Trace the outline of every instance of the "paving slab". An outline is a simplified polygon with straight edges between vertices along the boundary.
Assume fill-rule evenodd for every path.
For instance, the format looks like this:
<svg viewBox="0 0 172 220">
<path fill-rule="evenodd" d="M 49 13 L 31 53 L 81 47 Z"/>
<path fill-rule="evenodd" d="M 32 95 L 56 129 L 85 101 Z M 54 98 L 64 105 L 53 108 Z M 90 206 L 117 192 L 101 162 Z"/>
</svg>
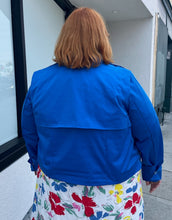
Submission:
<svg viewBox="0 0 172 220">
<path fill-rule="evenodd" d="M 162 176 L 162 181 L 160 185 L 154 192 L 150 194 L 149 192 L 150 186 L 146 186 L 145 181 L 142 181 L 143 191 L 144 193 L 149 195 L 149 194 L 153 196 L 158 197 L 162 199 L 166 199 L 170 201 L 172 201 L 172 172 L 171 172 L 164 170 L 163 169 Z M 171 220 L 172 220 L 172 216 L 171 215 Z"/>
<path fill-rule="evenodd" d="M 31 214 L 32 206 L 30 209 L 22 220 L 31 220 Z"/>
<path fill-rule="evenodd" d="M 171 140 L 172 142 L 172 112 L 170 113 L 166 113 L 165 116 L 163 124 L 161 127 L 162 132 L 163 134 L 164 140 L 168 142 L 168 140 Z"/>
<path fill-rule="evenodd" d="M 169 153 L 165 152 L 164 152 L 164 162 L 162 166 L 162 169 L 167 171 L 171 171 L 172 173 L 172 153 L 167 152 Z"/>
<path fill-rule="evenodd" d="M 172 154 L 172 139 L 171 142 L 170 140 L 167 144 L 165 140 L 164 142 L 164 152 L 168 154 L 168 153 Z"/>
<path fill-rule="evenodd" d="M 162 132 L 163 136 L 164 146 L 164 152 L 167 153 L 172 153 L 172 113 L 168 114 L 165 114 L 165 119 L 164 123 L 161 127 Z"/>
<path fill-rule="evenodd" d="M 159 198 L 158 197 L 146 194 L 144 194 L 144 212 L 145 216 L 144 219 L 147 220 L 172 220 L 172 201 L 167 200 Z"/>
<path fill-rule="evenodd" d="M 149 187 L 147 187 L 144 181 L 142 182 L 143 188 L 143 193 L 145 205 L 145 220 L 172 220 L 172 113 L 168 114 L 165 114 L 165 120 L 163 126 L 161 126 L 162 134 L 163 134 L 164 146 L 164 162 L 162 168 L 163 168 L 162 177 L 162 181 L 160 185 L 154 192 L 150 194 L 149 191 Z"/>
</svg>

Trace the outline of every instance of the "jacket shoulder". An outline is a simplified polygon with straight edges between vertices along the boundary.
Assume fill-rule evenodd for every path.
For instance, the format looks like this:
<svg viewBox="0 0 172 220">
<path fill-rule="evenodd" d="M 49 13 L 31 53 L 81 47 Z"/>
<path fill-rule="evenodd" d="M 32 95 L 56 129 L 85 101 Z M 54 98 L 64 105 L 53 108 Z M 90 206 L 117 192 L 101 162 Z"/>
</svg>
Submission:
<svg viewBox="0 0 172 220">
<path fill-rule="evenodd" d="M 121 83 L 124 82 L 130 82 L 131 75 L 133 75 L 131 71 L 128 69 L 119 65 L 113 64 L 109 64 L 109 70 L 110 74 L 118 80 L 122 80 Z"/>
<path fill-rule="evenodd" d="M 112 66 L 111 67 L 119 71 L 122 71 L 126 73 L 131 74 L 131 71 L 128 69 L 122 66 L 112 63 L 108 65 Z"/>
<path fill-rule="evenodd" d="M 44 68 L 36 70 L 37 71 L 34 71 L 33 75 L 37 75 L 42 73 L 52 71 L 56 68 L 57 68 L 58 64 L 54 63 L 54 64 L 48 66 Z"/>
<path fill-rule="evenodd" d="M 46 75 L 48 78 L 48 75 L 51 75 L 49 74 L 54 73 L 55 69 L 59 68 L 58 67 L 58 64 L 53 64 L 51 65 L 46 67 L 38 70 L 34 71 L 32 77 L 32 83 L 43 78 L 46 79 Z"/>
</svg>

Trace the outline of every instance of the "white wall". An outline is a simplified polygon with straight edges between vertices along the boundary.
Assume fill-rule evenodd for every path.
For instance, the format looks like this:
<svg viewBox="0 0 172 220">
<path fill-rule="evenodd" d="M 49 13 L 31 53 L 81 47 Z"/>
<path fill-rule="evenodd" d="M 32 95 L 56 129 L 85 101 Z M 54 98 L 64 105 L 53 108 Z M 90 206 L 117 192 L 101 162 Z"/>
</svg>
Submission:
<svg viewBox="0 0 172 220">
<path fill-rule="evenodd" d="M 24 6 L 24 14 L 26 46 L 26 55 L 28 78 L 28 86 L 30 83 L 30 81 L 33 71 L 47 66 L 53 63 L 52 59 L 55 43 L 62 26 L 64 22 L 64 15 L 63 11 L 59 8 L 53 0 L 23 0 Z M 35 184 L 35 175 L 30 171 L 30 167 L 27 162 L 28 158 L 28 155 L 24 155 L 24 156 L 0 173 L 0 202 L 1 206 L 0 215 L 0 220 L 22 220 L 26 213 L 30 208 L 32 204 L 34 192 Z"/>
<path fill-rule="evenodd" d="M 25 32 L 26 54 L 27 67 L 28 81 L 28 85 L 30 85 L 31 78 L 34 71 L 45 67 L 53 63 L 52 59 L 55 45 L 57 39 L 64 21 L 64 13 L 59 7 L 53 0 L 23 0 L 24 8 L 24 20 Z"/>
<path fill-rule="evenodd" d="M 142 0 L 142 1 L 151 13 L 154 16 L 155 16 L 155 13 L 159 13 L 159 15 L 162 20 L 167 27 L 168 29 L 168 34 L 171 39 L 172 39 L 172 22 L 169 17 L 163 4 L 161 0 Z M 152 68 L 150 69 L 152 69 L 151 73 L 152 73 L 150 77 L 151 77 L 152 80 L 153 68 L 153 49 L 152 51 L 152 66 L 151 64 Z M 155 17 L 154 17 L 153 22 L 153 28 L 155 25 Z M 151 90 L 150 90 L 152 93 L 152 86 L 154 85 L 150 84 L 150 85 Z M 153 33 L 152 37 L 154 38 L 154 27 L 153 29 Z M 151 98 L 153 96 L 150 94 Z M 153 38 L 152 41 L 153 42 L 154 42 Z"/>
<path fill-rule="evenodd" d="M 134 74 L 143 87 L 147 94 L 150 96 L 151 91 L 150 86 L 151 65 L 152 45 L 153 22 L 153 18 L 147 18 L 145 19 L 135 20 L 115 22 L 110 22 L 106 25 L 108 25 L 108 29 L 110 33 L 110 39 L 113 51 L 114 56 L 114 60 L 116 64 L 123 66 L 131 70 Z"/>
<path fill-rule="evenodd" d="M 167 13 L 161 0 L 142 0 L 142 1 L 154 17 L 155 13 L 159 13 L 160 16 L 164 23 L 165 25 L 166 23 L 166 15 L 167 17 L 167 22 L 168 32 L 171 39 L 172 39 L 172 23 Z"/>
</svg>

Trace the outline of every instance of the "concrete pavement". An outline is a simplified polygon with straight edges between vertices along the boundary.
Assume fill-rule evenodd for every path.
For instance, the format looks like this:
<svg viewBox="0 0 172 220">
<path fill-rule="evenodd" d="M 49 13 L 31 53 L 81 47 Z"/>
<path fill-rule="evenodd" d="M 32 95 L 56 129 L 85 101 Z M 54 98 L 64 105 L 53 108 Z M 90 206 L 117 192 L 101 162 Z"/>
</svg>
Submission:
<svg viewBox="0 0 172 220">
<path fill-rule="evenodd" d="M 161 127 L 163 135 L 164 145 L 164 159 L 163 170 L 162 181 L 159 187 L 151 194 L 149 192 L 149 187 L 146 186 L 144 181 L 143 184 L 143 191 L 145 206 L 145 220 L 172 220 L 172 113 L 168 113 L 170 114 L 165 114 L 165 119 L 163 124 Z"/>
</svg>

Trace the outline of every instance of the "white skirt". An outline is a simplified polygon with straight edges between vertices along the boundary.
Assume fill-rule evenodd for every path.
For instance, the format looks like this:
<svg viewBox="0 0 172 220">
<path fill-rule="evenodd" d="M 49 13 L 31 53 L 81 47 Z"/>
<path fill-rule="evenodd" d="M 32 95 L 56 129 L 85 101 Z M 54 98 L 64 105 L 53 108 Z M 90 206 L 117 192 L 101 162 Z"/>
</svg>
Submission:
<svg viewBox="0 0 172 220">
<path fill-rule="evenodd" d="M 31 220 L 79 220 L 77 219 L 86 220 L 144 220 L 144 206 L 142 194 L 142 188 L 141 181 L 140 177 L 141 173 L 140 171 L 127 180 L 119 184 L 99 186 L 91 186 L 75 185 L 61 181 L 52 179 L 45 175 L 39 167 L 37 173 L 37 180 L 36 187 L 32 209 Z"/>
</svg>

